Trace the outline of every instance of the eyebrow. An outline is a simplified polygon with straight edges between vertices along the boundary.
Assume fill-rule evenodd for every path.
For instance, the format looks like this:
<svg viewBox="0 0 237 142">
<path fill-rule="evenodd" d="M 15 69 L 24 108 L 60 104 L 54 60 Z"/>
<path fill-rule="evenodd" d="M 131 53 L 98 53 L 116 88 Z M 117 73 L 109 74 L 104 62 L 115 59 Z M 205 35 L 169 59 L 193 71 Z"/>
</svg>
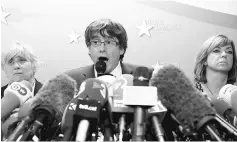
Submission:
<svg viewBox="0 0 237 142">
<path fill-rule="evenodd" d="M 225 45 L 228 46 L 226 49 L 232 49 L 232 46 L 230 45 L 231 46 Z M 219 48 L 217 49 L 219 49 L 225 46 L 220 47 L 218 46 L 213 49 Z"/>
<path fill-rule="evenodd" d="M 95 35 L 90 38 L 92 39 L 99 38 L 99 36 Z"/>
<path fill-rule="evenodd" d="M 225 49 L 232 49 L 232 47 L 230 46 Z"/>
</svg>

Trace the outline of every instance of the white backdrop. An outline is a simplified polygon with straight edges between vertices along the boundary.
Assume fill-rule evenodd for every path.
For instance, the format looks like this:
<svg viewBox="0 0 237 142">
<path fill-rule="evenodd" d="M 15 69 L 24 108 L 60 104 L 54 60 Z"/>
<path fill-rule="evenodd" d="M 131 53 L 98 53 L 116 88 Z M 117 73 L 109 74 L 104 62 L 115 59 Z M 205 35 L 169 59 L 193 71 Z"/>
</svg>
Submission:
<svg viewBox="0 0 237 142">
<path fill-rule="evenodd" d="M 209 37 L 220 33 L 224 34 L 233 39 L 237 45 L 237 1 L 186 1 L 182 1 L 178 0 L 174 1 L 142 0 L 37 0 L 23 0 L 19 1 L 15 0 L 3 0 L 1 5 L 3 11 L 10 13 L 10 15 L 6 17 L 7 25 L 1 22 L 1 48 L 2 52 L 6 52 L 12 45 L 15 40 L 32 46 L 34 52 L 42 62 L 36 75 L 37 79 L 43 82 L 61 72 L 80 67 L 92 63 L 88 55 L 88 51 L 84 41 L 84 32 L 87 26 L 93 21 L 102 18 L 109 18 L 120 22 L 126 29 L 128 36 L 128 48 L 123 62 L 129 62 L 134 64 L 151 66 L 158 61 L 168 63 L 178 64 L 192 80 L 193 76 L 194 61 L 195 56 L 203 42 Z M 142 25 L 144 20 L 148 26 L 154 26 L 150 31 L 150 36 L 144 35 L 140 37 L 138 27 Z M 72 34 L 73 29 L 78 36 L 79 34 L 78 43 L 74 42 L 70 43 L 70 39 L 68 35 Z M 4 85 L 8 82 L 3 71 L 1 71 L 1 85 Z"/>
</svg>

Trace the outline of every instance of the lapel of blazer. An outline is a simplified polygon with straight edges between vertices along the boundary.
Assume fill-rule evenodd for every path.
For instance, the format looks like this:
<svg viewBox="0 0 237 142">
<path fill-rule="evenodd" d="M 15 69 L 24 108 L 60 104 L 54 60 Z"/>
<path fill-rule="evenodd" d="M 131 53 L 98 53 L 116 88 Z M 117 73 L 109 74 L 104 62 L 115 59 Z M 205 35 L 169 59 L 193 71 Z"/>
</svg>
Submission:
<svg viewBox="0 0 237 142">
<path fill-rule="evenodd" d="M 38 81 L 35 79 L 35 84 L 34 95 L 37 93 L 42 86 L 42 84 Z"/>
<path fill-rule="evenodd" d="M 83 74 L 85 77 L 85 79 L 91 78 L 95 78 L 94 67 L 94 65 L 90 65 L 92 66 L 89 66 L 86 68 L 85 69 L 83 72 Z"/>
<path fill-rule="evenodd" d="M 122 74 L 133 74 L 133 69 L 130 67 L 125 63 L 122 63 L 121 61 Z"/>
<path fill-rule="evenodd" d="M 4 85 L 6 86 L 1 87 L 1 98 L 3 98 L 5 89 L 9 86 L 8 85 Z"/>
</svg>

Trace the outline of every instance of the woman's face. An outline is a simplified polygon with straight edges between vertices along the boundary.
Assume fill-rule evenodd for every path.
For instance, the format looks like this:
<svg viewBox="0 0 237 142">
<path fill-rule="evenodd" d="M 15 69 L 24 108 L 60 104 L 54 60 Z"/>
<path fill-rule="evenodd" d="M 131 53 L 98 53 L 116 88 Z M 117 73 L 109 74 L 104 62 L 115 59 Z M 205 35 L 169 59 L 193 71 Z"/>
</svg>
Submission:
<svg viewBox="0 0 237 142">
<path fill-rule="evenodd" d="M 229 72 L 233 65 L 233 50 L 231 45 L 224 45 L 226 46 L 219 47 L 215 47 L 209 54 L 207 58 L 207 68 L 211 69 L 212 70 L 224 72 Z"/>
<path fill-rule="evenodd" d="M 14 82 L 14 81 L 18 82 L 23 80 L 27 80 L 28 81 L 34 77 L 34 70 L 31 62 L 25 58 L 23 57 L 17 56 L 12 58 L 6 63 L 5 67 L 5 71 L 6 75 L 10 81 L 10 82 Z"/>
</svg>

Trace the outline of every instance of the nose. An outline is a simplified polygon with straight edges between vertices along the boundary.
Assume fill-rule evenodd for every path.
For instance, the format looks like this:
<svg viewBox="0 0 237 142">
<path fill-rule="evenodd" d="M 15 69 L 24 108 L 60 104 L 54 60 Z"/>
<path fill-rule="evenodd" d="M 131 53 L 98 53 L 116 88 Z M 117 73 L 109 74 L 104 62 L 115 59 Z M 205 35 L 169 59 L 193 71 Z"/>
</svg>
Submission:
<svg viewBox="0 0 237 142">
<path fill-rule="evenodd" d="M 221 58 L 222 57 L 226 58 L 227 56 L 226 50 L 225 52 L 224 50 L 221 54 Z"/>
<path fill-rule="evenodd" d="M 14 69 L 15 70 L 20 69 L 21 65 L 17 62 L 14 62 L 12 66 Z"/>
<path fill-rule="evenodd" d="M 99 51 L 100 53 L 104 53 L 106 51 L 105 44 L 106 43 L 101 43 L 101 45 L 99 47 Z"/>
</svg>

